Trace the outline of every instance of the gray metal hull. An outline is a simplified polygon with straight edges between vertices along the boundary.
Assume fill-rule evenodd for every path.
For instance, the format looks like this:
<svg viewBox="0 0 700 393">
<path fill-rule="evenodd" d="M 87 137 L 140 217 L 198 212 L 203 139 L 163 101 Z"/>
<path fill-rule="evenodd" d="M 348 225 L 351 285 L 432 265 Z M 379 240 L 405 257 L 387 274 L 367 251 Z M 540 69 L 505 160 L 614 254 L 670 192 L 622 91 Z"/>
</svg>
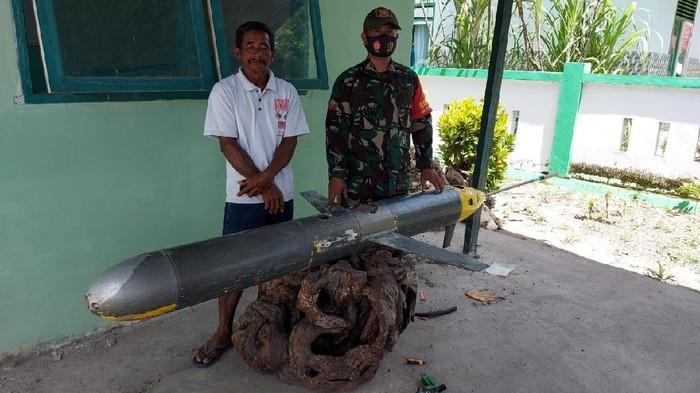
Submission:
<svg viewBox="0 0 700 393">
<path fill-rule="evenodd" d="M 481 203 L 465 197 L 462 189 L 447 188 L 441 193 L 423 193 L 386 200 L 376 204 L 376 211 L 344 210 L 332 215 L 323 214 L 144 254 L 123 261 L 103 273 L 87 291 L 86 300 L 89 310 L 106 319 L 127 320 L 144 319 L 200 303 L 232 290 L 241 290 L 278 277 L 348 256 L 370 245 L 371 237 L 384 233 L 396 233 L 409 236 L 455 223 L 465 217 L 465 205 Z"/>
</svg>

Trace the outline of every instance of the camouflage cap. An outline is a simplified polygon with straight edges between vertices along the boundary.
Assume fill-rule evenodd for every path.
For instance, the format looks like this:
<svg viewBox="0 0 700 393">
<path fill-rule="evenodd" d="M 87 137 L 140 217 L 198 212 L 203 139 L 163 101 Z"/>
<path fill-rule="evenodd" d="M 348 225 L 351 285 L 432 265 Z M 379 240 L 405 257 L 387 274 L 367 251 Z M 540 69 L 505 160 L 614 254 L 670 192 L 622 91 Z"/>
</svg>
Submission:
<svg viewBox="0 0 700 393">
<path fill-rule="evenodd" d="M 395 15 L 392 11 L 387 8 L 383 7 L 379 7 L 374 9 L 368 13 L 364 20 L 363 26 L 363 30 L 368 31 L 380 27 L 384 25 L 389 25 L 395 28 L 400 30 L 401 28 Z"/>
</svg>

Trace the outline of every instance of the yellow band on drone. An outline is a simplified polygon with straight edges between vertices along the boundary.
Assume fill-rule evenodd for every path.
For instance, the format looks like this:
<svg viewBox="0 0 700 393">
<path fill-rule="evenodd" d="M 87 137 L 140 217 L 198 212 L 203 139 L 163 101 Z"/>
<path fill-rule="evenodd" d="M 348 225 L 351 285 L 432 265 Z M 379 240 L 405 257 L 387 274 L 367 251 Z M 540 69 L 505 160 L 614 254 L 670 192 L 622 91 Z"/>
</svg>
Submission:
<svg viewBox="0 0 700 393">
<path fill-rule="evenodd" d="M 97 314 L 102 318 L 107 320 L 118 321 L 135 321 L 153 318 L 173 311 L 176 309 L 176 304 L 171 304 L 160 308 L 142 313 L 123 316 L 117 317 L 111 315 Z"/>
<path fill-rule="evenodd" d="M 458 221 L 461 221 L 470 216 L 482 205 L 485 200 L 485 194 L 479 190 L 469 187 L 456 190 L 459 192 L 461 205 L 461 211 L 460 216 Z"/>
</svg>

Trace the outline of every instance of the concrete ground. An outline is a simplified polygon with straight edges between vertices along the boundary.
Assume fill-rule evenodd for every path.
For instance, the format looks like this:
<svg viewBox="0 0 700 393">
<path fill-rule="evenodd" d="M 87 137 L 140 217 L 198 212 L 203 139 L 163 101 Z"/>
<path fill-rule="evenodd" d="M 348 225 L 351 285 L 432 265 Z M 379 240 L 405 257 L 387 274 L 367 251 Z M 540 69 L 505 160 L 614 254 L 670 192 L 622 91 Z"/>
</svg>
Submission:
<svg viewBox="0 0 700 393">
<path fill-rule="evenodd" d="M 429 373 L 447 386 L 447 392 L 606 392 L 700 392 L 700 293 L 662 283 L 639 275 L 597 263 L 535 241 L 500 232 L 480 231 L 482 261 L 517 265 L 517 269 L 505 278 L 432 264 L 418 264 L 419 287 L 428 297 L 417 305 L 417 312 L 456 306 L 459 310 L 452 314 L 411 324 L 382 363 L 376 377 L 359 388 L 358 392 L 415 392 L 420 373 Z M 85 338 L 53 352 L 0 361 L 0 393 L 49 392 L 129 392 L 169 392 L 307 392 L 302 388 L 285 384 L 274 375 L 261 374 L 245 366 L 236 351 L 228 351 L 214 367 L 206 369 L 193 368 L 191 350 L 208 338 L 215 324 L 215 303 L 210 302 L 150 321 L 133 324 Z M 463 295 L 466 289 L 487 289 L 506 299 L 492 305 L 480 305 Z M 405 365 L 405 357 L 419 357 L 428 361 L 424 366 Z M 429 233 L 420 236 L 435 245 L 441 242 L 442 233 Z M 256 292 L 248 289 L 241 306 L 252 300 Z M 461 240 L 464 227 L 458 229 L 455 238 Z"/>
</svg>

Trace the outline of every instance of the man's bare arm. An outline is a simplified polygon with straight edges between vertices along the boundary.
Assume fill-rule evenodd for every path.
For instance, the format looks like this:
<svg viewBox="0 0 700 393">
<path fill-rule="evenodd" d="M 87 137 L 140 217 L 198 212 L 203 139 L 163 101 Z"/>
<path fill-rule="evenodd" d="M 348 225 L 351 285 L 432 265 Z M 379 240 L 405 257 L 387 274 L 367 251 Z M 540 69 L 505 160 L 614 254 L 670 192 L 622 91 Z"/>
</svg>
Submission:
<svg viewBox="0 0 700 393">
<path fill-rule="evenodd" d="M 268 167 L 251 176 L 246 176 L 245 180 L 241 181 L 241 187 L 239 195 L 244 195 L 255 196 L 260 194 L 265 191 L 276 175 L 289 164 L 293 156 L 297 143 L 297 137 L 293 136 L 284 138 L 274 152 L 272 161 Z"/>
<path fill-rule="evenodd" d="M 236 171 L 246 178 L 252 177 L 260 172 L 248 154 L 239 144 L 236 138 L 219 136 L 220 150 L 228 161 Z"/>
</svg>

